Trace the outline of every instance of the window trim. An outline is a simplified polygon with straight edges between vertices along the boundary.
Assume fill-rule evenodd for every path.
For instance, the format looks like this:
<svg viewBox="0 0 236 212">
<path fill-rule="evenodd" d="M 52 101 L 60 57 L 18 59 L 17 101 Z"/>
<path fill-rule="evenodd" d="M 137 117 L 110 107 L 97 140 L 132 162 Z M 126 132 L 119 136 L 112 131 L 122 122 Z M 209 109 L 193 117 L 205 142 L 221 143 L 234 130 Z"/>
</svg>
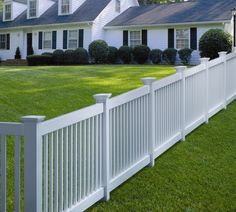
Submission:
<svg viewBox="0 0 236 212">
<path fill-rule="evenodd" d="M 38 17 L 38 0 L 35 0 L 35 3 L 36 1 L 36 15 L 34 16 L 30 16 L 30 2 L 33 1 L 34 1 L 34 0 L 28 0 L 27 7 L 27 18 L 29 19 L 33 19 Z"/>
<path fill-rule="evenodd" d="M 139 32 L 140 34 L 140 44 L 138 45 L 142 45 L 142 30 L 130 30 L 128 34 L 128 45 L 133 48 L 135 46 L 131 46 L 131 32 Z"/>
<path fill-rule="evenodd" d="M 72 13 L 72 0 L 69 0 L 69 9 L 68 13 L 62 13 L 62 1 L 64 0 L 59 0 L 58 8 L 59 7 L 58 9 L 59 13 L 60 16 L 69 15 Z"/>
<path fill-rule="evenodd" d="M 3 15 L 4 13 L 4 21 L 12 21 L 13 14 L 12 7 L 12 3 L 10 2 L 6 3 L 5 3 L 3 7 L 4 9 L 3 8 L 4 12 Z M 10 6 L 10 12 L 11 10 L 10 18 L 8 19 L 6 19 L 6 6 Z"/>
<path fill-rule="evenodd" d="M 188 47 L 184 47 L 186 48 L 190 48 L 191 44 L 191 34 L 190 36 L 191 32 L 190 34 L 190 28 L 175 28 L 174 37 L 175 35 L 174 44 L 175 48 L 178 50 L 180 50 L 180 48 L 177 48 L 177 30 L 188 30 Z"/>
<path fill-rule="evenodd" d="M 52 38 L 52 31 L 45 31 L 43 32 L 42 45 L 42 49 L 48 49 L 48 50 L 52 49 L 52 41 L 53 43 Z M 51 43 L 50 47 L 45 47 L 45 33 L 50 33 L 51 34 L 50 39 Z"/>
<path fill-rule="evenodd" d="M 69 29 L 71 30 L 67 30 L 68 35 L 67 36 L 67 49 L 72 50 L 73 50 L 79 47 L 79 29 Z M 69 36 L 70 37 L 69 35 L 71 31 L 76 31 L 77 33 L 77 47 L 75 48 L 70 48 L 69 42 L 70 42 Z"/>
</svg>

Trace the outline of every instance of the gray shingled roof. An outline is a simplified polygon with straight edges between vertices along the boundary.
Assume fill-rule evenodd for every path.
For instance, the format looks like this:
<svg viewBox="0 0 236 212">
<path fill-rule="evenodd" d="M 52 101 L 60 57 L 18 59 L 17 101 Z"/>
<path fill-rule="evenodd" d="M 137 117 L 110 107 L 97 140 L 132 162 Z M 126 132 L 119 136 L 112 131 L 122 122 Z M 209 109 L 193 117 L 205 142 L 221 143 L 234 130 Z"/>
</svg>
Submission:
<svg viewBox="0 0 236 212">
<path fill-rule="evenodd" d="M 69 23 L 86 22 L 94 21 L 96 18 L 107 5 L 110 1 L 111 0 L 86 0 L 73 14 L 65 16 L 58 16 L 58 2 L 57 2 L 51 7 L 42 15 L 38 18 L 34 19 L 28 19 L 27 21 L 27 15 L 26 11 L 24 12 L 13 21 L 7 22 L 3 22 L 2 19 L 2 14 L 0 14 L 0 28 L 4 28 L 30 26 L 42 25 L 55 24 Z"/>
<path fill-rule="evenodd" d="M 27 4 L 27 0 L 12 0 L 15 2 L 22 3 L 23 4 Z"/>
<path fill-rule="evenodd" d="M 114 26 L 124 26 L 147 25 L 159 25 L 183 23 L 192 22 L 214 22 L 227 20 L 231 20 L 231 9 L 236 7 L 236 0 L 195 0 L 197 1 L 192 1 L 180 3 L 160 4 L 136 7 L 132 7 L 120 15 L 112 21 L 106 25 L 107 27 Z"/>
</svg>

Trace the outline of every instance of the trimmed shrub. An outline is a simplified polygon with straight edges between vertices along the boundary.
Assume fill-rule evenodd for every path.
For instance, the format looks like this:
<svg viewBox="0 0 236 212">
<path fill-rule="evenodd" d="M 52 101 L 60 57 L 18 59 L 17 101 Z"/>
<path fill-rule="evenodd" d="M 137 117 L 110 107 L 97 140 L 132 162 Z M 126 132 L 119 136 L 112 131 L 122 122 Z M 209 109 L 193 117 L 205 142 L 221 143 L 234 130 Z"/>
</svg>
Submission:
<svg viewBox="0 0 236 212">
<path fill-rule="evenodd" d="M 193 50 L 188 48 L 183 48 L 185 49 L 182 49 L 178 51 L 179 57 L 181 61 L 184 65 L 188 65 L 190 63 L 191 57 Z"/>
<path fill-rule="evenodd" d="M 118 53 L 119 58 L 121 59 L 124 64 L 129 64 L 131 62 L 132 58 L 132 49 L 130 47 L 126 46 L 123 46 L 119 48 Z"/>
<path fill-rule="evenodd" d="M 109 48 L 106 42 L 102 40 L 96 40 L 92 42 L 89 46 L 89 54 L 94 61 L 95 63 L 99 64 L 106 63 L 109 51 Z"/>
<path fill-rule="evenodd" d="M 64 64 L 67 65 L 72 65 L 76 63 L 75 55 L 75 51 L 73 50 L 66 50 L 64 53 Z"/>
<path fill-rule="evenodd" d="M 201 57 L 208 57 L 212 59 L 214 59 L 218 57 L 218 52 L 225 51 L 230 52 L 232 49 L 232 36 L 228 33 L 220 29 L 212 29 L 203 34 L 203 35 L 200 39 L 199 45 L 199 49 L 201 53 Z"/>
<path fill-rule="evenodd" d="M 150 54 L 150 58 L 153 64 L 160 64 L 162 61 L 162 56 L 163 52 L 159 49 L 155 49 L 151 50 Z"/>
<path fill-rule="evenodd" d="M 21 59 L 21 54 L 20 49 L 21 48 L 17 47 L 15 55 L 15 59 Z"/>
<path fill-rule="evenodd" d="M 53 53 L 48 52 L 45 52 L 41 54 L 44 55 L 53 56 Z"/>
<path fill-rule="evenodd" d="M 117 61 L 118 55 L 118 49 L 116 47 L 110 46 L 109 47 L 109 51 L 107 59 L 108 63 L 113 64 Z"/>
<path fill-rule="evenodd" d="M 138 45 L 140 46 L 135 46 L 133 50 L 133 53 L 134 59 L 138 64 L 142 64 L 146 63 L 149 58 L 150 50 L 150 48 L 145 45 Z"/>
<path fill-rule="evenodd" d="M 81 64 L 79 65 L 87 64 L 89 63 L 88 58 L 89 60 L 88 55 L 88 53 L 86 49 L 82 48 L 79 48 L 74 51 L 74 56 L 75 64 Z"/>
<path fill-rule="evenodd" d="M 53 63 L 56 65 L 63 65 L 64 63 L 64 51 L 62 50 L 55 50 L 53 53 L 52 57 L 53 59 Z"/>
<path fill-rule="evenodd" d="M 27 56 L 27 61 L 29 66 L 33 66 L 46 65 L 51 65 L 52 63 L 52 56 L 46 55 L 29 55 L 31 56 Z"/>
<path fill-rule="evenodd" d="M 174 65 L 176 61 L 177 51 L 176 49 L 172 48 L 167 48 L 169 49 L 165 49 L 163 52 L 163 60 L 168 64 Z"/>
</svg>

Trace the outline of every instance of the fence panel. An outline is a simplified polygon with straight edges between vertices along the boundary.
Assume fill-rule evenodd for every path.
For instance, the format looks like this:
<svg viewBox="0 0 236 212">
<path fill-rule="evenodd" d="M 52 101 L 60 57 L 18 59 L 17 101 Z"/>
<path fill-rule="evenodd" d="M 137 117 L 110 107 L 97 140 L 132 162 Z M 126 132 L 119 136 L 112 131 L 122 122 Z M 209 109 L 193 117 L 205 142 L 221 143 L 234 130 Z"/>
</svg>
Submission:
<svg viewBox="0 0 236 212">
<path fill-rule="evenodd" d="M 194 128 L 196 128 L 196 126 L 200 124 L 204 121 L 206 108 L 206 89 L 207 84 L 206 79 L 206 70 L 201 70 L 203 71 L 198 72 L 195 74 L 191 75 L 186 78 L 185 99 L 185 109 L 186 107 L 185 116 L 185 123 L 187 134 Z"/>
<path fill-rule="evenodd" d="M 224 68 L 224 64 L 223 63 L 219 63 L 221 64 L 218 64 L 209 68 L 209 110 L 210 116 L 214 115 L 215 114 L 220 110 L 223 108 L 224 100 L 224 81 L 223 83 L 224 75 L 224 71 L 223 73 Z"/>
<path fill-rule="evenodd" d="M 236 59 L 235 57 L 231 57 L 231 58 L 227 60 L 227 73 L 226 77 L 227 75 L 226 81 L 227 89 L 226 94 L 227 92 L 227 100 L 232 101 L 236 93 L 236 81 L 235 83 L 236 75 Z"/>
<path fill-rule="evenodd" d="M 155 148 L 161 147 L 163 145 L 170 140 L 175 137 L 179 137 L 181 130 L 181 97 L 182 99 L 181 81 L 177 80 L 155 91 L 155 113 L 156 129 Z"/>
</svg>

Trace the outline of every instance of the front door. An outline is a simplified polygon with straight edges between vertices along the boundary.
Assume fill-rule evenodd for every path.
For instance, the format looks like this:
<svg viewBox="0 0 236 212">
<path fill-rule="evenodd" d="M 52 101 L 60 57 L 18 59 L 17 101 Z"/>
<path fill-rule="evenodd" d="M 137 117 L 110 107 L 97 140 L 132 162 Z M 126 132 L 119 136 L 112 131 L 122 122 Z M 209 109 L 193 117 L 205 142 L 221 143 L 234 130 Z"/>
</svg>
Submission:
<svg viewBox="0 0 236 212">
<path fill-rule="evenodd" d="M 32 39 L 32 33 L 27 33 L 27 55 L 32 55 L 33 54 Z"/>
</svg>

